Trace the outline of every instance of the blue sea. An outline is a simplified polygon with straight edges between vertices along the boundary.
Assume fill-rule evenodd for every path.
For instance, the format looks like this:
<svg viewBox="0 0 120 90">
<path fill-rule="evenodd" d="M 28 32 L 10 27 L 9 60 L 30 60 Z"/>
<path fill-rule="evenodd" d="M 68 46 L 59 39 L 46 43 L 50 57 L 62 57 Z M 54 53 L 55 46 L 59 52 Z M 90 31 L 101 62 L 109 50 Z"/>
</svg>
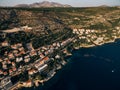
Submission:
<svg viewBox="0 0 120 90">
<path fill-rule="evenodd" d="M 68 62 L 62 69 L 58 71 L 56 75 L 42 86 L 35 88 L 23 89 L 26 90 L 120 90 L 120 40 L 116 40 L 116 42 L 102 45 L 103 46 L 97 46 L 89 48 L 82 48 L 78 50 L 73 50 L 72 54 L 74 54 L 71 57 L 67 58 Z"/>
</svg>

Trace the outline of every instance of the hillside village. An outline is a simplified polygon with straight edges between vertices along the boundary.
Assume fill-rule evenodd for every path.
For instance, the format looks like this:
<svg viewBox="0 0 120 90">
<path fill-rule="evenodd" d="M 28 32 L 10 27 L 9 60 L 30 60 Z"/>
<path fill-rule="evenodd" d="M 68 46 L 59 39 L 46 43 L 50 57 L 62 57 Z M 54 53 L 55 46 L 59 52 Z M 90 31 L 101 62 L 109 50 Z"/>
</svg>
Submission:
<svg viewBox="0 0 120 90">
<path fill-rule="evenodd" d="M 70 38 L 64 41 L 59 42 L 55 42 L 51 45 L 48 45 L 40 47 L 36 49 L 33 47 L 31 42 L 25 43 L 25 45 L 21 42 L 13 44 L 10 44 L 8 40 L 4 39 L 6 38 L 6 34 L 9 35 L 9 34 L 13 34 L 15 32 L 7 32 L 8 30 L 5 32 L 1 33 L 1 37 L 2 41 L 0 44 L 1 51 L 0 56 L 1 54 L 0 61 L 0 81 L 1 79 L 0 88 L 6 89 L 4 90 L 8 89 L 8 90 L 15 87 L 15 88 L 20 86 L 16 86 L 19 85 L 26 87 L 30 87 L 33 85 L 32 81 L 33 79 L 36 83 L 36 80 L 40 81 L 41 83 L 40 78 L 36 79 L 35 81 L 36 76 L 42 77 L 41 78 L 42 80 L 46 79 L 48 76 L 48 80 L 51 76 L 51 75 L 55 73 L 55 67 L 58 69 L 67 62 L 61 59 L 64 56 L 61 56 L 60 52 L 62 53 L 64 50 L 64 47 L 70 43 L 74 40 L 74 38 Z M 58 64 L 55 64 L 58 66 L 54 66 L 54 63 L 50 63 L 54 61 L 59 60 L 59 62 L 57 61 Z M 19 77 L 17 81 L 15 81 L 15 77 Z M 23 74 L 24 77 L 20 76 Z M 34 74 L 37 74 L 35 77 Z M 10 81 L 9 82 L 9 83 L 6 82 Z M 32 28 L 27 28 L 30 29 Z M 29 85 L 28 83 L 29 80 Z M 18 30 L 17 32 L 19 32 Z M 62 49 L 63 51 L 61 51 Z M 43 76 L 40 76 L 41 75 Z M 24 82 L 25 81 L 27 82 Z M 23 84 L 20 84 L 21 83 Z"/>
<path fill-rule="evenodd" d="M 82 47 L 92 47 L 98 45 L 98 46 L 103 44 L 113 42 L 117 39 L 120 38 L 120 27 L 119 26 L 117 27 L 113 28 L 115 29 L 107 30 L 97 30 L 91 29 L 93 30 L 89 29 L 75 29 L 77 28 L 73 29 L 73 33 L 77 34 L 78 35 L 78 39 L 80 40 L 77 40 L 76 47 L 78 46 L 79 48 Z"/>
<path fill-rule="evenodd" d="M 120 11 L 118 7 L 108 7 L 104 8 L 102 7 L 98 8 L 94 8 L 90 7 L 92 8 L 65 8 L 67 9 L 61 8 L 46 8 L 42 9 L 38 8 L 0 8 L 0 89 L 5 90 L 15 90 L 19 88 L 26 87 L 39 86 L 39 84 L 42 84 L 47 81 L 52 77 L 54 76 L 54 74 L 66 64 L 65 56 L 70 55 L 72 54 L 68 51 L 72 51 L 72 49 L 78 49 L 82 47 L 90 47 L 97 46 L 101 45 L 105 43 L 113 42 L 117 39 L 120 38 Z M 70 49 L 67 48 L 69 47 Z"/>
<path fill-rule="evenodd" d="M 46 81 L 56 73 L 56 70 L 61 68 L 61 65 L 65 65 L 65 60 L 63 59 L 64 55 L 62 54 L 66 53 L 66 46 L 68 46 L 71 42 L 75 48 L 85 47 L 89 47 L 99 45 L 110 42 L 113 42 L 115 39 L 120 38 L 120 27 L 115 27 L 115 29 L 108 32 L 107 30 L 99 30 L 81 29 L 73 29 L 73 33 L 78 36 L 77 37 L 69 38 L 63 41 L 58 42 L 54 42 L 53 44 L 40 47 L 36 49 L 33 46 L 31 42 L 28 42 L 23 44 L 23 42 L 15 43 L 13 44 L 9 42 L 10 41 L 6 39 L 5 40 L 6 36 L 11 35 L 14 33 L 26 30 L 30 30 L 33 29 L 27 26 L 27 28 L 21 28 L 17 30 L 16 29 L 11 32 L 11 30 L 6 30 L 6 31 L 1 33 L 0 35 L 1 39 L 0 48 L 1 48 L 0 59 L 0 68 L 1 66 L 0 73 L 0 81 L 1 79 L 0 88 L 5 89 L 11 90 L 9 89 L 14 89 L 22 87 L 31 87 L 34 83 L 37 87 L 39 85 L 38 82 L 42 83 L 45 81 Z M 18 80 L 15 80 L 15 78 L 18 78 Z M 58 63 L 53 63 L 53 62 L 57 62 Z M 24 76 L 25 78 L 21 77 Z M 107 34 L 110 33 L 110 35 Z"/>
</svg>

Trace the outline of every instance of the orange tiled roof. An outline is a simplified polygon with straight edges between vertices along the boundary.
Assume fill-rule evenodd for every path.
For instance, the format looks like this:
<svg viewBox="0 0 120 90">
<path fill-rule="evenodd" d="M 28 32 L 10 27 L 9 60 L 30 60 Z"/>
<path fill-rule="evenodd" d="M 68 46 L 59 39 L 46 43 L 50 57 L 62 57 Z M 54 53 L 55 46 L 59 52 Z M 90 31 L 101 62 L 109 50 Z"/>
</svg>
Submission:
<svg viewBox="0 0 120 90">
<path fill-rule="evenodd" d="M 26 83 L 31 83 L 31 80 L 27 80 L 29 81 L 26 81 Z"/>
<path fill-rule="evenodd" d="M 11 68 L 9 71 L 9 73 L 12 73 L 13 72 Z"/>
<path fill-rule="evenodd" d="M 42 59 L 46 61 L 49 60 L 49 57 L 45 57 L 46 58 Z"/>
<path fill-rule="evenodd" d="M 5 72 L 4 71 L 4 75 L 7 75 L 9 73 Z"/>
<path fill-rule="evenodd" d="M 34 69 L 30 69 L 29 72 L 34 72 Z"/>
<path fill-rule="evenodd" d="M 13 71 L 16 71 L 16 68 L 13 68 Z"/>
<path fill-rule="evenodd" d="M 0 71 L 1 75 L 3 72 L 1 69 Z"/>
</svg>

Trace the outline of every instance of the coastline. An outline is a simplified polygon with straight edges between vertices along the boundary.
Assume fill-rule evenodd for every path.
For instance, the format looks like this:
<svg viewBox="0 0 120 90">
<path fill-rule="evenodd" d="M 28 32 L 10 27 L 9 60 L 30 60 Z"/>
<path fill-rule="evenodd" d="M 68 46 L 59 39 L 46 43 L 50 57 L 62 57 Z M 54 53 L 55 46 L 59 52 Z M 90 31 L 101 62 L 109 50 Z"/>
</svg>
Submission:
<svg viewBox="0 0 120 90">
<path fill-rule="evenodd" d="M 24 82 L 19 83 L 11 89 L 9 90 L 15 90 L 25 88 L 38 87 L 41 85 L 44 85 L 44 83 L 51 79 L 53 77 L 55 77 L 53 76 L 57 73 L 55 72 L 53 72 L 51 76 L 43 80 L 37 80 L 39 79 L 32 81 L 33 80 L 29 81 L 29 84 L 27 84 Z"/>
<path fill-rule="evenodd" d="M 81 83 L 86 84 L 85 87 L 87 86 L 85 79 L 88 79 L 91 73 L 97 76 L 94 72 L 90 72 L 83 74 L 82 79 L 85 74 L 89 76 L 86 76 L 83 83 L 79 78 L 86 70 L 80 67 L 83 65 L 88 68 L 88 71 L 90 71 L 88 64 L 92 63 L 91 67 L 92 66 L 99 66 L 95 62 L 99 59 L 100 63 L 102 60 L 112 65 L 112 74 L 113 72 L 117 73 L 115 68 L 120 64 L 115 65 L 115 61 L 111 61 L 118 59 L 119 64 L 119 57 L 117 59 L 117 55 L 119 56 L 120 47 L 120 26 L 119 19 L 120 21 L 119 11 L 119 7 L 101 8 L 84 8 L 86 9 L 77 8 L 69 9 L 65 10 L 60 8 L 61 9 L 34 9 L 26 10 L 22 9 L 12 8 L 9 9 L 5 7 L 6 8 L 1 8 L 1 14 L 4 20 L 2 20 L 1 33 L 0 35 L 1 39 L 0 46 L 1 50 L 0 65 L 1 66 L 0 73 L 0 90 L 33 90 L 39 88 L 48 88 L 49 84 L 56 89 L 42 89 L 45 90 L 57 90 L 61 87 L 63 87 L 59 90 L 68 89 L 72 89 L 77 86 L 76 84 L 80 85 Z M 67 76 L 72 75 L 67 81 L 66 78 L 61 78 L 63 73 L 66 73 L 62 76 Z M 63 86 L 56 86 L 59 84 L 61 79 Z M 74 63 L 73 67 L 78 66 L 72 70 L 72 68 L 66 66 L 72 66 Z M 75 83 L 75 78 L 77 78 L 76 81 L 80 80 L 80 83 Z M 97 71 L 101 71 L 97 67 L 93 67 Z M 80 62 L 81 60 L 85 60 L 85 64 Z M 90 62 L 93 57 L 96 61 Z M 88 85 L 93 84 L 88 80 L 88 81 Z M 65 81 L 71 84 L 69 87 Z M 118 80 L 109 82 L 115 83 Z M 102 70 L 105 69 L 102 64 Z M 90 78 L 92 82 L 95 79 Z M 89 62 L 88 61 L 86 65 L 87 58 Z M 71 73 L 68 73 L 70 69 Z M 73 84 L 71 82 L 73 78 Z M 7 15 L 3 15 L 4 13 Z M 115 44 L 112 46 L 110 45 Z M 54 84 L 50 83 L 53 82 Z M 67 86 L 67 88 L 64 87 Z M 9 18 L 10 15 L 10 20 Z M 78 63 L 77 61 L 78 58 Z M 103 73 L 99 74 L 100 75 Z M 76 88 L 79 89 L 81 88 Z"/>
<path fill-rule="evenodd" d="M 115 38 L 114 40 L 105 41 L 102 43 L 89 45 L 83 45 L 85 46 L 81 45 L 80 44 L 79 48 L 76 49 L 84 48 L 88 48 L 92 47 L 99 46 L 106 44 L 115 42 L 117 39 L 120 39 L 120 36 L 119 38 Z"/>
<path fill-rule="evenodd" d="M 20 83 L 16 85 L 18 86 L 15 86 L 15 89 L 11 89 L 11 90 L 15 90 L 17 88 L 24 88 L 25 87 L 26 88 L 36 86 L 34 87 L 39 87 L 40 83 L 42 85 L 44 85 L 44 83 L 51 79 L 53 76 L 54 78 L 54 76 L 57 72 L 59 69 L 60 70 L 62 67 L 63 66 L 59 67 L 58 65 L 58 69 L 55 70 L 58 70 L 56 71 L 53 72 L 50 77 L 48 77 L 42 80 L 38 80 L 38 79 L 33 81 L 32 83 L 32 80 L 30 85 L 22 84 Z M 94 44 L 90 45 L 86 45 L 77 47 L 73 47 L 73 50 L 77 50 L 81 48 L 88 48 L 98 46 L 100 46 L 104 44 L 111 43 L 115 42 L 116 39 L 120 39 L 120 37 L 118 38 L 113 39 L 115 40 L 104 41 L 104 42 L 97 45 Z M 73 54 L 69 53 L 66 51 L 65 55 L 66 53 L 66 57 L 71 55 Z M 66 63 L 64 64 L 61 65 L 65 65 L 67 62 L 64 60 Z"/>
<path fill-rule="evenodd" d="M 52 72 L 49 74 L 51 75 L 46 78 L 42 80 L 37 79 L 33 81 L 31 80 L 29 83 L 29 85 L 25 84 L 23 83 L 25 82 L 21 83 L 20 83 L 13 87 L 15 88 L 11 89 L 12 90 L 20 89 L 25 88 L 38 87 L 41 85 L 45 85 L 43 84 L 48 81 L 53 77 L 54 77 L 57 72 L 63 67 L 61 66 L 60 68 L 59 66 L 55 69 L 57 70 L 53 70 L 49 71 Z M 61 63 L 63 66 L 66 65 L 67 62 L 65 60 L 62 62 Z"/>
</svg>

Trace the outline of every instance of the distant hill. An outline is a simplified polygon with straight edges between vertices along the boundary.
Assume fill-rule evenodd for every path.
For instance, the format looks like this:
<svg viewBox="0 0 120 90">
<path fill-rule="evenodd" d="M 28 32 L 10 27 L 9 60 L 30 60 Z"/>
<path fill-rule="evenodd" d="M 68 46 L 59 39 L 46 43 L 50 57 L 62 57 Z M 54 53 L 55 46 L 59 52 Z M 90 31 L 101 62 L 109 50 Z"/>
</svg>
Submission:
<svg viewBox="0 0 120 90">
<path fill-rule="evenodd" d="M 111 7 L 107 5 L 100 5 L 102 6 L 97 6 L 100 7 Z"/>
<path fill-rule="evenodd" d="M 14 7 L 29 7 L 29 5 L 27 4 L 19 4 Z"/>
<path fill-rule="evenodd" d="M 57 3 L 55 2 L 43 1 L 44 2 L 40 2 L 31 4 L 19 4 L 14 7 L 27 7 L 32 8 L 33 7 L 37 8 L 42 7 L 73 7 L 70 5 Z"/>
</svg>

